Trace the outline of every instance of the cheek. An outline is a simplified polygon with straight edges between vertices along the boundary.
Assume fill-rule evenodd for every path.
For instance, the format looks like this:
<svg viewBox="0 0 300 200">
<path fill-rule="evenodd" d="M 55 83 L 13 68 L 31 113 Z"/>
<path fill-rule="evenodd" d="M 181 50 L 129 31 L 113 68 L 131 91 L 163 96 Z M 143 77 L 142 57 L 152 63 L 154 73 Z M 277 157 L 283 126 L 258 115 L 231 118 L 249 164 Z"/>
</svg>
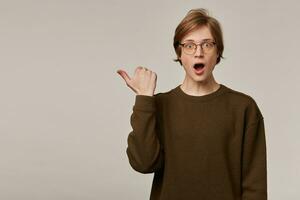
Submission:
<svg viewBox="0 0 300 200">
<path fill-rule="evenodd" d="M 182 55 L 181 58 L 181 60 L 184 65 L 185 66 L 189 66 L 191 62 L 191 59 L 185 55 Z"/>
<path fill-rule="evenodd" d="M 209 58 L 209 62 L 212 64 L 216 64 L 218 56 L 219 55 L 215 54 L 213 55 Z"/>
</svg>

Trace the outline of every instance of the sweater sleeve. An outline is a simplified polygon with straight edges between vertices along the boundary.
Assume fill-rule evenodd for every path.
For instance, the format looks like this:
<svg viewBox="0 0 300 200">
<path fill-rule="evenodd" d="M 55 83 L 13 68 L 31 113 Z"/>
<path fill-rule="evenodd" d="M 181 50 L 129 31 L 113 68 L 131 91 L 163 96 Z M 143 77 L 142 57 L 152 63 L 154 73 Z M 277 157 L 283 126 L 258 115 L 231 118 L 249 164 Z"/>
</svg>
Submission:
<svg viewBox="0 0 300 200">
<path fill-rule="evenodd" d="M 255 122 L 250 124 L 246 129 L 244 137 L 243 149 L 242 160 L 242 200 L 267 200 L 268 197 L 267 192 L 267 157 L 266 144 L 264 124 L 264 120 L 262 116 Z"/>
<path fill-rule="evenodd" d="M 156 114 L 157 109 L 155 102 L 155 96 L 136 95 L 135 101 L 135 105 L 133 107 L 133 111 L 131 115 L 130 122 L 133 130 L 129 134 L 127 140 L 128 145 L 126 151 L 131 167 L 137 171 L 143 173 L 151 173 L 156 171 L 162 167 L 164 158 L 160 142 L 158 136 L 158 126 Z"/>
</svg>

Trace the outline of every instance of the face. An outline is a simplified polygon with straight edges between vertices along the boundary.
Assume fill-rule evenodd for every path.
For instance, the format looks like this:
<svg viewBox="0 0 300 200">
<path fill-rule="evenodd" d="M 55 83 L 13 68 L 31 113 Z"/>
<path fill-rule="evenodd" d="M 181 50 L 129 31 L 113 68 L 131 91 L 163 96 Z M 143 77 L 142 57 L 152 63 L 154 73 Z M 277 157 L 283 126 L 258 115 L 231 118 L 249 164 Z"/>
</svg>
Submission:
<svg viewBox="0 0 300 200">
<path fill-rule="evenodd" d="M 186 73 L 186 78 L 196 82 L 208 82 L 212 80 L 213 78 L 213 71 L 218 57 L 216 44 L 209 52 L 204 53 L 199 44 L 196 49 L 195 53 L 190 55 L 185 53 L 183 50 L 183 48 L 181 45 L 181 54 L 180 59 Z M 212 36 L 208 27 L 204 26 L 203 26 L 186 35 L 186 36 L 179 42 L 184 43 L 190 40 L 198 44 L 202 43 L 204 39 L 211 39 L 213 42 L 214 40 Z M 201 69 L 195 69 L 194 66 L 197 63 L 203 63 L 205 68 Z"/>
</svg>

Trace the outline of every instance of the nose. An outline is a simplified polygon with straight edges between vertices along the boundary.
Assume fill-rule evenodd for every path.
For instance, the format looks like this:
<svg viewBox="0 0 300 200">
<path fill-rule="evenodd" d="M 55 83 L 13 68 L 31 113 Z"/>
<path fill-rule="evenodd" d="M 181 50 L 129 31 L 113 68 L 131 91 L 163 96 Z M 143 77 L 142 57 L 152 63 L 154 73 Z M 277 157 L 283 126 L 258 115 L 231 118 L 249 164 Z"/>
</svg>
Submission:
<svg viewBox="0 0 300 200">
<path fill-rule="evenodd" d="M 204 53 L 200 45 L 197 45 L 195 52 L 195 54 L 194 54 L 196 57 L 203 56 Z"/>
</svg>

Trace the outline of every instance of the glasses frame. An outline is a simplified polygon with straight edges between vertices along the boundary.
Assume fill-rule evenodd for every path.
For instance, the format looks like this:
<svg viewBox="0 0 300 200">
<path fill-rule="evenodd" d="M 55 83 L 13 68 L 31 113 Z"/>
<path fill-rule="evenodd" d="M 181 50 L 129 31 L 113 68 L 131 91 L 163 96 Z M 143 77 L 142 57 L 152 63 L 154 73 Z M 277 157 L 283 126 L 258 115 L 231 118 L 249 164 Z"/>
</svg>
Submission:
<svg viewBox="0 0 300 200">
<path fill-rule="evenodd" d="M 192 41 L 186 41 L 188 42 L 180 43 L 178 44 L 183 47 L 183 52 L 189 55 L 192 55 L 196 53 L 197 47 L 198 46 L 200 46 L 201 50 L 205 53 L 207 53 L 214 48 L 216 44 L 216 42 L 214 41 L 205 41 L 198 43 L 196 43 Z M 193 49 L 193 53 L 187 53 L 185 50 L 184 45 L 188 43 L 192 43 L 196 45 L 197 46 Z M 206 42 L 207 43 L 213 44 L 213 47 L 207 52 L 207 50 L 205 51 L 203 47 L 203 46 Z"/>
</svg>

